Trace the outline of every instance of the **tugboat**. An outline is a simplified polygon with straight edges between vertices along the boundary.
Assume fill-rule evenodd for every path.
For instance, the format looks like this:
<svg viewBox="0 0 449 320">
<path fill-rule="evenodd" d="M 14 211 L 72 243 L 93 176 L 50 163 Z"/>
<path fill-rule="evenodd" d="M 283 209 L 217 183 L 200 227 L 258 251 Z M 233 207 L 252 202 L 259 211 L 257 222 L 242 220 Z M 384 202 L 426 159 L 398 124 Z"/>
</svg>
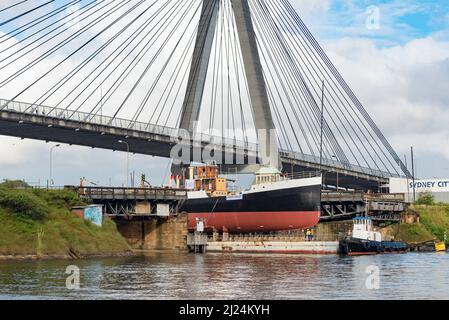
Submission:
<svg viewBox="0 0 449 320">
<path fill-rule="evenodd" d="M 229 178 L 219 175 L 219 166 L 208 164 L 189 168 L 189 178 L 186 182 L 186 189 L 190 190 L 187 199 L 180 209 L 188 214 L 188 226 L 191 231 L 195 228 L 197 219 L 201 219 L 205 224 L 205 232 L 210 233 L 214 231 L 230 233 L 265 233 L 292 230 L 303 230 L 313 227 L 320 221 L 320 201 L 322 180 L 321 175 L 315 173 L 301 177 L 288 177 L 273 167 L 262 167 L 255 175 L 255 182 L 247 189 L 240 192 L 228 189 Z"/>
<path fill-rule="evenodd" d="M 407 252 L 408 248 L 407 244 L 404 242 L 386 241 L 382 241 L 382 237 L 380 233 L 373 230 L 373 223 L 371 218 L 359 217 L 354 219 L 353 220 L 353 227 L 352 236 L 350 236 L 340 242 L 340 253 L 350 256 L 371 255 L 390 253 L 403 253 Z"/>
</svg>

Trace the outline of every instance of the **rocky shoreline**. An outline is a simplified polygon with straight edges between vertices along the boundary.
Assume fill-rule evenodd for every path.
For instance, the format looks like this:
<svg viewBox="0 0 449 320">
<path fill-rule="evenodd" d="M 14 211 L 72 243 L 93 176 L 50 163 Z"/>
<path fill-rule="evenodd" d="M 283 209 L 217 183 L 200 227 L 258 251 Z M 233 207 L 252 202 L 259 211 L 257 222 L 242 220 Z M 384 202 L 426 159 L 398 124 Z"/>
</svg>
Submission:
<svg viewBox="0 0 449 320">
<path fill-rule="evenodd" d="M 135 251 L 126 251 L 128 252 L 112 253 L 105 253 L 82 255 L 74 255 L 70 253 L 65 254 L 39 255 L 34 254 L 24 255 L 0 255 L 0 261 L 25 261 L 48 260 L 77 260 L 92 259 L 111 258 L 130 257 L 139 255 L 139 252 Z"/>
</svg>

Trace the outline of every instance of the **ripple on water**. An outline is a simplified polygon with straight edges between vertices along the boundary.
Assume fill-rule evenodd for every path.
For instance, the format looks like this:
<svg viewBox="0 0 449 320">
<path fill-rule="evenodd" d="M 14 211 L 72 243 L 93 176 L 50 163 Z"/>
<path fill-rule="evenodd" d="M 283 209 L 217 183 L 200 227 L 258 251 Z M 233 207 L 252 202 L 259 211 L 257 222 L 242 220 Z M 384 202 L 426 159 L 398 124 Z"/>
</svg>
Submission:
<svg viewBox="0 0 449 320">
<path fill-rule="evenodd" d="M 449 299 L 449 255 L 441 254 L 424 254 L 390 255 L 362 257 L 276 255 L 226 255 L 218 254 L 196 255 L 165 253 L 156 253 L 138 257 L 76 261 L 0 262 L 0 299 L 433 299 Z M 65 287 L 66 276 L 65 271 L 68 264 L 77 264 L 81 271 L 81 290 L 71 291 Z M 370 290 L 366 289 L 367 270 L 368 266 L 378 266 L 380 274 L 380 290 Z"/>
</svg>

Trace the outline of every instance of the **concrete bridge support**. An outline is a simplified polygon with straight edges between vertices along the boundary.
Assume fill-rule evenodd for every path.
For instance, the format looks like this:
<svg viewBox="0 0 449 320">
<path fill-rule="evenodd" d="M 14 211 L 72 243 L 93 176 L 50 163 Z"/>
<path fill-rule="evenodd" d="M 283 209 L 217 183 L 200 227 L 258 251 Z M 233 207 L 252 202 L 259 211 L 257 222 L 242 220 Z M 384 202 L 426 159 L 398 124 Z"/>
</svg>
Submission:
<svg viewBox="0 0 449 320">
<path fill-rule="evenodd" d="M 187 251 L 187 215 L 179 215 L 179 216 L 166 219 L 158 219 L 154 218 L 146 219 L 138 219 L 136 218 L 132 220 L 116 219 L 117 229 L 134 249 L 151 250 L 166 250 Z"/>
</svg>

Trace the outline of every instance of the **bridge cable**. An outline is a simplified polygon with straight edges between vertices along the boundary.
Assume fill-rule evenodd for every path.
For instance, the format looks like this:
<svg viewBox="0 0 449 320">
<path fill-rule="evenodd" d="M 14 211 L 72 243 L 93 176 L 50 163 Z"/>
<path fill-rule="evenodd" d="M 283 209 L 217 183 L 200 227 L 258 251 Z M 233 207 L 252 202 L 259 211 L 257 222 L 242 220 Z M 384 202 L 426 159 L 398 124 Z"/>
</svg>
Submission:
<svg viewBox="0 0 449 320">
<path fill-rule="evenodd" d="M 238 87 L 240 87 L 243 81 L 243 88 L 245 89 L 246 95 L 248 98 L 249 105 L 251 112 L 247 113 L 251 118 L 251 119 L 254 124 L 254 120 L 252 110 L 254 110 L 252 101 L 250 98 L 250 92 L 247 79 L 246 72 L 239 40 L 238 30 L 235 24 L 234 31 L 234 36 L 236 56 L 238 63 L 240 67 L 239 69 L 241 73 L 241 77 L 243 80 Z M 247 145 L 249 145 L 248 135 L 248 131 L 246 127 L 245 115 L 245 110 L 244 112 L 242 100 L 240 100 L 240 111 L 242 115 L 242 118 L 244 130 L 244 138 Z M 235 22 L 235 15 L 233 12 L 234 20 Z M 237 49 L 240 48 L 240 50 Z"/>
<path fill-rule="evenodd" d="M 88 57 L 82 61 L 79 65 L 70 72 L 63 77 L 57 84 L 48 90 L 35 101 L 33 105 L 38 104 L 42 104 L 60 89 L 80 71 L 86 66 L 105 49 L 113 42 L 134 23 L 146 13 L 150 9 L 156 4 L 154 2 L 138 15 L 130 22 L 126 26 L 122 28 L 112 37 L 108 41 L 104 43 Z M 49 96 L 39 103 L 39 100 L 43 99 L 47 95 Z M 100 64 L 97 68 L 102 65 Z"/>
<path fill-rule="evenodd" d="M 267 43 L 271 40 L 269 38 L 263 29 L 264 22 L 259 22 L 260 17 L 260 13 L 256 6 L 254 9 L 255 22 L 256 22 L 255 26 L 257 30 L 262 36 L 260 37 L 262 42 L 261 49 L 262 54 L 265 61 L 266 69 L 270 71 L 270 74 L 272 79 L 271 83 L 275 86 L 278 96 L 283 107 L 287 117 L 290 123 L 291 128 L 293 128 L 293 125 L 289 117 L 287 112 L 283 101 L 277 87 L 277 83 L 280 83 L 281 87 L 284 92 L 289 104 L 292 105 L 292 102 L 283 82 L 284 81 L 276 81 L 275 77 L 271 71 L 270 65 L 274 67 L 279 58 L 272 55 L 272 53 L 276 56 L 276 52 L 272 52 L 268 51 L 267 50 L 267 48 L 275 48 L 273 43 Z M 314 154 L 303 127 L 299 121 L 298 122 L 299 125 L 310 151 Z M 286 70 L 281 67 L 282 70 L 278 70 L 277 68 L 274 68 L 274 72 L 278 79 L 281 80 L 280 73 L 285 74 Z M 301 144 L 295 134 L 295 139 L 299 148 L 302 153 L 303 151 Z M 272 103 L 275 107 L 276 101 L 273 96 L 273 101 Z M 280 126 L 283 121 L 279 121 Z M 290 151 L 294 151 L 292 147 Z M 268 79 L 267 80 L 267 84 L 269 84 Z M 297 115 L 295 112 L 296 118 L 297 120 Z M 266 51 L 266 54 L 263 52 Z"/>
<path fill-rule="evenodd" d="M 86 86 L 65 108 L 66 110 L 71 107 L 80 96 L 109 68 L 121 55 L 140 35 L 151 23 L 154 17 L 167 7 L 169 1 L 167 1 L 152 15 L 146 21 L 134 34 L 129 40 L 129 43 L 125 42 L 120 45 L 114 52 L 115 56 L 110 63 L 105 66 Z M 72 110 L 72 113 L 69 117 L 71 118 L 88 100 L 104 83 L 106 79 L 110 78 L 113 74 L 130 56 L 151 33 L 153 28 L 150 28 L 146 35 L 140 39 L 136 45 L 129 51 L 113 69 L 101 82 L 75 110 Z M 120 73 L 120 76 L 106 93 L 106 101 L 102 99 L 103 101 L 107 102 L 114 92 L 108 97 L 108 95 L 112 89 L 129 68 L 141 54 L 144 50 L 149 48 L 152 38 L 150 38 L 143 48 L 138 52 L 134 58 L 122 73 Z M 97 114 L 98 111 L 94 113 L 95 110 L 102 101 L 100 100 L 90 113 L 92 117 Z M 56 108 L 71 94 L 69 94 L 54 107 Z M 101 66 L 107 62 L 105 59 L 93 72 L 94 72 Z M 74 88 L 76 89 L 82 84 L 80 83 Z M 118 51 L 121 46 L 122 50 Z M 161 20 L 157 22 L 162 22 L 162 17 Z M 89 117 L 84 120 L 87 121 Z"/>
<path fill-rule="evenodd" d="M 141 0 L 136 4 L 130 9 L 129 9 L 118 18 L 116 19 L 110 24 L 92 37 L 86 42 L 77 49 L 71 53 L 66 57 L 32 83 L 20 92 L 13 98 L 9 102 L 15 100 L 24 93 L 44 78 L 54 70 L 68 60 L 73 56 L 80 51 L 89 44 L 114 25 L 124 17 L 130 12 L 134 10 L 146 0 Z M 1 106 L 0 110 L 4 108 L 6 106 Z"/>
<path fill-rule="evenodd" d="M 151 48 L 151 45 L 160 38 L 162 32 L 165 32 L 166 27 L 165 25 L 169 20 L 165 18 L 171 14 L 177 15 L 176 11 L 181 5 L 179 1 L 178 3 L 162 16 L 157 23 L 155 23 L 158 27 L 155 32 L 148 40 L 141 50 L 137 53 L 130 63 L 128 64 L 123 72 L 121 72 L 119 76 L 108 90 L 105 97 L 105 102 L 109 101 L 109 100 L 124 82 L 139 63 L 145 56 Z M 120 62 L 111 72 L 101 83 L 100 85 L 102 85 L 106 79 L 113 74 L 121 64 Z M 144 39 L 150 35 L 153 30 L 152 27 L 147 34 L 139 43 L 135 48 L 137 48 Z M 91 115 L 94 111 L 100 105 L 101 101 L 99 101 L 94 107 L 91 112 Z M 84 102 L 77 107 L 77 111 L 87 100 L 89 96 Z M 127 57 L 135 50 L 133 49 L 128 55 Z M 121 62 L 125 62 L 124 58 Z M 97 114 L 98 110 L 94 113 Z"/>
<path fill-rule="evenodd" d="M 330 104 L 331 108 L 334 112 L 339 120 L 341 121 L 341 119 L 338 113 L 336 113 L 334 108 L 333 108 L 332 104 Z M 347 129 L 345 127 L 345 131 L 347 131 L 347 134 L 351 136 Z M 353 139 L 351 138 L 352 142 L 353 140 L 354 145 L 357 145 Z M 356 148 L 358 149 L 360 154 L 364 157 L 362 153 L 361 154 L 360 149 Z M 357 161 L 357 157 L 354 156 L 354 157 Z M 317 93 L 318 95 L 318 93 L 315 89 L 315 93 Z M 305 66 L 308 68 L 310 68 L 307 65 Z M 343 115 L 345 118 L 347 117 L 343 114 Z M 310 60 L 309 63 L 310 65 Z M 315 80 L 316 82 L 316 77 Z M 351 151 L 351 148 L 350 149 Z"/>
<path fill-rule="evenodd" d="M 20 1 L 16 3 L 2 9 L 0 9 L 0 13 L 13 8 L 28 1 L 29 0 L 23 0 L 21 1 Z"/>
<path fill-rule="evenodd" d="M 357 126 L 360 132 L 366 140 L 369 146 L 370 145 L 372 149 L 373 147 L 370 141 L 366 136 L 364 132 L 360 127 L 357 121 L 355 121 L 355 120 L 350 112 L 348 112 L 348 115 L 352 118 L 353 122 L 347 121 L 351 127 L 351 128 L 359 139 L 361 139 L 360 138 L 356 132 L 352 124 L 353 123 Z M 309 65 L 310 65 L 314 68 L 314 63 L 316 66 L 316 62 L 315 59 L 312 59 L 313 65 L 309 60 Z M 330 95 L 330 96 L 336 104 L 337 103 L 335 100 L 334 95 Z M 283 12 L 277 14 L 280 16 L 284 16 Z M 369 153 L 367 154 L 371 154 L 369 150 L 365 147 L 365 150 Z M 334 92 L 335 94 L 335 89 L 331 86 L 330 86 Z M 322 76 L 324 76 L 322 69 L 320 72 L 321 72 Z M 338 97 L 341 103 L 342 102 L 340 97 L 338 95 Z M 341 105 L 346 108 L 346 105 Z M 365 143 L 364 145 L 362 141 L 362 145 L 365 146 Z M 373 161 L 374 163 L 374 159 L 371 157 Z"/>
<path fill-rule="evenodd" d="M 164 8 L 167 6 L 168 2 L 167 0 L 164 5 L 160 8 L 141 25 L 139 27 L 133 34 L 132 38 L 128 38 L 118 46 L 108 58 L 103 60 L 90 74 L 86 80 L 98 70 L 101 66 L 106 65 L 85 87 L 69 104 L 66 108 L 66 110 L 92 85 L 96 82 L 96 81 L 121 55 L 124 51 L 130 47 L 130 46 L 151 23 L 154 16 Z M 146 35 L 128 52 L 116 66 L 111 73 L 110 73 L 104 78 L 107 79 L 115 72 L 118 67 L 122 65 L 131 54 L 143 41 L 152 31 L 148 31 Z M 80 87 L 82 83 L 80 81 L 74 89 L 74 90 L 61 100 L 54 108 L 56 108 L 76 90 Z M 104 79 L 92 92 L 88 97 L 89 99 L 93 93 L 98 91 L 98 90 L 104 82 Z M 107 64 L 109 58 L 113 59 Z M 86 99 L 83 104 L 88 100 Z M 94 108 L 91 113 L 96 109 Z"/>
<path fill-rule="evenodd" d="M 72 0 L 71 2 L 67 3 L 62 6 L 55 9 L 43 15 L 38 18 L 33 20 L 18 27 L 0 36 L 0 39 L 6 38 L 8 38 L 0 42 L 0 44 L 11 39 L 19 35 L 28 30 L 60 13 L 65 10 L 70 6 L 74 5 L 82 1 L 83 0 Z"/>
<path fill-rule="evenodd" d="M 288 134 L 284 124 L 281 117 L 279 116 L 279 124 L 283 129 L 286 134 L 287 141 L 290 151 L 294 151 Z M 267 57 L 264 51 L 260 50 L 261 57 L 269 63 L 275 63 L 275 60 L 271 57 L 269 51 Z M 293 127 L 291 119 L 286 109 L 285 103 L 281 100 L 280 102 L 283 109 L 286 117 L 291 127 Z M 280 92 L 277 82 L 273 81 L 274 88 L 278 96 L 280 96 Z M 301 144 L 295 135 L 295 139 L 301 153 L 303 153 L 303 150 Z M 272 73 L 271 69 L 267 67 L 268 75 L 273 79 L 276 77 Z M 258 43 L 259 48 L 262 47 L 261 40 L 263 43 L 264 39 L 260 37 L 262 39 L 256 38 L 256 42 Z M 273 104 L 278 114 L 280 114 L 274 99 L 273 100 Z M 283 82 L 279 83 L 281 88 L 285 88 Z M 267 79 L 267 72 L 264 70 L 265 79 Z M 278 69 L 274 71 L 278 74 Z"/>
<path fill-rule="evenodd" d="M 283 44 L 279 34 L 276 29 L 274 32 L 276 33 L 276 37 L 281 41 L 282 50 L 287 58 L 285 58 L 291 61 L 291 66 L 290 64 L 289 68 L 293 69 L 293 72 L 298 72 L 297 77 L 299 76 L 299 83 L 303 83 L 306 88 L 307 92 L 310 92 L 302 77 L 298 75 L 301 74 L 297 71 L 295 67 L 296 67 L 295 63 L 292 63 L 291 57 L 286 48 L 285 44 Z M 318 105 L 312 95 L 310 93 L 310 97 L 313 101 L 312 105 L 315 106 L 316 111 L 320 118 L 321 118 L 321 110 L 319 110 Z M 340 159 L 345 159 L 344 153 L 340 153 L 339 156 Z M 337 151 L 338 149 L 342 149 L 338 147 L 338 143 L 333 145 L 337 145 Z M 320 127 L 316 130 L 320 131 Z M 342 134 L 344 141 L 346 141 L 344 137 Z"/>
<path fill-rule="evenodd" d="M 19 76 L 33 67 L 67 44 L 71 42 L 82 34 L 96 25 L 107 17 L 111 15 L 118 10 L 125 6 L 129 1 L 124 3 L 120 3 L 115 6 L 112 11 L 109 11 L 106 15 L 102 17 L 98 17 L 80 30 L 75 33 L 71 36 L 65 39 L 61 42 L 52 48 L 48 50 L 38 58 L 33 60 L 33 61 L 1 82 L 0 87 L 2 87 L 15 79 Z M 11 62 L 6 65 L 0 68 L 1 69 L 11 64 Z M 108 5 L 107 3 L 104 7 L 96 11 L 96 12 L 102 9 Z M 28 53 L 36 48 L 36 47 L 27 52 Z M 18 60 L 16 58 L 13 62 Z M 18 58 L 24 57 L 23 55 Z M 114 1 L 116 0 L 112 0 L 111 3 Z M 48 42 L 49 40 L 45 41 Z"/>
<path fill-rule="evenodd" d="M 394 160 L 399 164 L 406 175 L 409 174 L 407 168 L 403 165 L 402 160 L 398 158 L 395 152 L 391 147 L 388 142 L 373 121 L 361 104 L 359 100 L 355 96 L 352 91 L 336 69 L 329 59 L 310 32 L 299 17 L 288 1 L 284 1 L 285 4 L 289 11 L 291 15 L 297 22 L 310 41 L 314 46 L 326 64 L 331 70 L 337 79 L 337 80 L 354 103 L 376 134 L 393 157 Z M 396 167 L 390 162 L 393 168 L 397 173 Z M 389 158 L 386 159 L 389 161 Z"/>
<path fill-rule="evenodd" d="M 196 32 L 199 26 L 199 22 L 198 22 L 191 35 L 186 45 L 181 54 L 181 59 L 177 59 L 177 63 L 169 79 L 168 83 L 165 87 L 154 109 L 149 118 L 148 122 L 148 126 L 152 123 L 153 119 L 156 114 L 156 112 L 161 105 L 161 109 L 157 117 L 155 124 L 158 124 L 164 110 L 164 106 L 168 105 L 168 101 L 170 97 L 173 97 L 172 92 L 175 85 L 178 79 L 179 75 L 186 60 L 189 55 L 189 50 L 194 42 L 195 38 Z M 166 119 L 165 126 L 166 126 L 178 97 L 180 89 L 178 88 L 176 91 L 172 105 L 169 109 L 168 116 Z M 184 82 L 186 73 L 189 71 L 187 66 L 182 78 L 179 82 L 181 87 Z M 193 15 L 190 22 L 192 22 L 200 7 L 199 5 Z M 164 102 L 162 102 L 165 96 Z M 176 121 L 175 127 L 177 123 Z"/>
<path fill-rule="evenodd" d="M 271 61 L 268 61 L 265 63 L 268 70 L 271 65 L 274 69 L 278 79 L 277 81 L 274 76 L 271 82 L 275 84 L 280 82 L 285 94 L 288 101 L 289 105 L 293 106 L 293 103 L 284 83 L 285 82 L 287 86 L 290 90 L 293 95 L 294 99 L 300 107 L 301 103 L 298 102 L 295 92 L 296 91 L 292 89 L 292 85 L 289 76 L 282 80 L 281 74 L 286 76 L 292 72 L 292 66 L 283 67 L 283 64 L 280 64 L 281 70 L 276 69 L 276 62 L 285 61 L 285 57 L 283 55 L 282 49 L 279 49 L 280 45 L 267 34 L 263 32 L 271 32 L 260 30 L 264 36 L 260 39 L 265 39 L 270 43 L 265 43 L 262 47 L 262 51 L 266 50 L 269 57 Z M 300 121 L 295 109 L 293 108 L 292 110 L 303 134 L 310 151 L 311 151 L 312 155 L 314 154 L 313 148 L 311 146 L 304 129 Z M 261 26 L 268 24 L 263 22 L 259 23 L 259 16 L 256 7 L 256 22 Z M 316 142 L 313 132 L 310 127 L 308 123 L 307 124 L 311 135 L 315 142 Z M 283 104 L 282 95 L 278 94 L 280 99 Z M 291 128 L 294 134 L 293 124 L 291 124 Z M 268 50 L 268 48 L 273 49 L 278 49 L 273 51 Z M 285 109 L 286 116 L 288 117 L 288 113 Z M 295 137 L 296 141 L 297 139 L 296 135 Z M 272 55 L 273 52 L 274 58 Z"/>
<path fill-rule="evenodd" d="M 320 126 L 320 120 L 321 116 L 320 111 L 315 100 L 310 93 L 304 80 L 294 64 L 290 64 L 287 60 L 291 60 L 285 47 L 277 43 L 275 39 L 273 43 L 270 47 L 278 49 L 274 52 L 277 56 L 276 61 L 284 62 L 286 66 L 282 72 L 286 76 L 287 84 L 294 98 L 300 112 L 311 134 L 312 139 L 314 140 L 315 146 L 319 146 L 320 134 L 319 136 Z M 335 154 L 338 154 L 338 142 L 332 143 L 328 135 L 333 136 L 328 126 L 325 124 L 324 130 L 326 135 L 325 136 L 333 149 Z M 305 108 L 309 116 L 305 115 L 302 105 L 306 106 L 311 105 L 315 106 L 315 115 L 310 113 L 310 108 Z M 298 123 L 300 123 L 299 117 L 292 103 L 291 106 Z M 310 122 L 309 117 L 316 119 L 315 124 L 315 131 L 313 131 L 313 122 Z M 294 93 L 298 91 L 297 87 L 299 84 L 299 92 L 302 92 L 298 99 L 298 94 Z M 296 76 L 296 81 L 291 81 L 291 78 Z M 276 34 L 272 37 L 279 39 L 278 35 Z M 275 30 L 271 30 L 271 34 L 275 33 Z M 314 157 L 313 147 L 311 153 Z M 272 24 L 268 18 L 268 24 Z M 325 146 L 327 150 L 327 145 L 325 145 Z M 329 155 L 331 153 L 327 151 Z M 305 133 L 305 137 L 307 137 Z"/>
<path fill-rule="evenodd" d="M 29 43 L 25 46 L 23 46 L 14 52 L 9 55 L 4 59 L 0 60 L 0 62 L 4 62 L 11 59 L 24 50 L 29 49 L 27 51 L 18 57 L 0 67 L 1 70 L 22 58 L 52 40 L 66 31 L 69 30 L 77 24 L 92 16 L 94 14 L 106 7 L 112 2 L 106 4 L 106 5 L 92 13 L 82 19 L 78 20 L 81 16 L 99 5 L 107 0 L 102 0 L 98 2 L 95 0 L 81 8 L 77 12 L 73 12 L 66 16 L 40 29 L 18 41 L 1 51 L 0 53 L 3 53 L 16 46 L 24 42 L 45 30 L 53 26 L 57 23 L 62 21 L 74 14 L 75 16 L 44 34 L 38 38 Z M 32 45 L 43 39 L 55 31 L 59 29 L 64 26 L 66 26 L 66 28 L 42 42 L 31 48 L 28 48 Z M 67 26 L 67 22 L 76 21 L 72 24 Z M 91 3 L 95 5 L 83 11 L 83 10 L 91 5 Z"/>
<path fill-rule="evenodd" d="M 292 14 L 299 22 L 305 33 L 310 40 L 319 52 L 319 53 L 323 58 L 328 66 L 333 72 L 337 78 L 338 82 L 343 86 L 346 92 L 350 95 L 352 100 L 358 100 L 352 92 L 352 91 L 346 83 L 338 72 L 335 67 L 330 61 L 327 56 L 317 42 L 315 38 L 311 35 L 309 31 L 297 14 L 295 14 L 294 10 L 287 1 L 286 3 L 290 10 L 293 10 Z M 362 114 L 366 113 L 366 115 L 370 118 L 363 106 L 359 103 L 362 108 L 361 112 Z M 387 140 L 385 140 L 386 144 L 389 145 Z M 378 129 L 376 125 L 372 122 L 372 123 Z M 395 153 L 393 149 L 393 153 Z"/>
<path fill-rule="evenodd" d="M 170 40 L 174 33 L 178 28 L 180 24 L 181 23 L 177 23 L 177 24 L 164 41 L 162 45 L 158 50 L 157 52 L 145 69 L 141 74 L 136 82 L 133 86 L 131 90 L 127 95 L 120 105 L 118 109 L 117 109 L 109 122 L 109 125 L 114 120 L 120 111 L 129 99 L 149 70 L 152 65 L 156 59 L 160 54 L 167 44 L 169 40 Z M 185 17 L 186 13 L 184 13 L 183 18 Z M 185 31 L 187 29 L 184 29 L 184 33 Z"/>
<path fill-rule="evenodd" d="M 159 80 L 167 67 L 168 64 L 180 43 L 182 39 L 182 35 L 172 51 L 156 78 L 156 79 L 151 86 L 134 115 L 131 121 L 130 126 L 135 124 L 144 108 Z M 174 33 L 182 23 L 183 19 L 187 16 L 189 9 L 193 7 L 193 1 L 187 8 L 178 22 L 172 30 L 167 38 L 163 44 L 159 49 L 156 54 L 152 59 L 150 63 L 147 68 L 136 83 L 131 93 L 137 88 L 137 86 L 142 80 L 148 71 L 156 60 L 160 55 L 170 39 Z M 187 29 L 184 29 L 184 35 Z"/>
<path fill-rule="evenodd" d="M 243 110 L 242 91 L 243 91 L 242 86 L 241 79 L 245 79 L 242 81 L 246 84 L 246 80 L 245 70 L 243 66 L 244 65 L 239 63 L 242 61 L 241 50 L 238 49 L 240 45 L 238 38 L 238 33 L 236 29 L 236 24 L 235 19 L 234 12 L 235 11 L 231 10 L 230 15 L 230 20 L 232 21 L 231 26 L 233 39 L 232 43 L 234 43 L 232 52 L 234 63 L 237 82 L 237 86 L 238 96 L 239 99 L 238 104 L 240 116 L 240 121 L 242 129 L 243 139 L 242 139 L 244 143 L 248 144 L 248 136 L 246 128 L 245 113 Z M 247 93 L 249 95 L 248 90 Z"/>
<path fill-rule="evenodd" d="M 189 28 L 185 28 L 181 36 L 173 49 L 163 65 L 159 73 L 156 77 L 156 78 L 153 82 L 145 97 L 142 101 L 140 106 L 133 117 L 131 121 L 135 123 L 136 123 L 149 99 L 166 69 L 174 54 L 179 46 L 184 35 L 188 29 Z M 199 10 L 201 6 L 199 4 L 196 9 L 193 16 L 190 20 L 190 23 L 193 19 L 193 18 Z M 194 2 L 193 1 L 190 7 L 187 8 L 189 9 L 193 7 Z M 182 19 L 186 17 L 188 12 L 186 12 Z M 178 25 L 181 25 L 181 22 L 179 22 Z M 162 108 L 161 111 L 162 113 Z"/>
<path fill-rule="evenodd" d="M 180 73 L 185 62 L 189 55 L 189 50 L 194 43 L 196 32 L 196 30 L 199 26 L 199 22 L 194 31 L 188 41 L 186 46 L 181 54 L 181 59 L 179 59 L 171 76 L 168 82 L 168 86 L 165 86 L 164 90 L 157 103 L 149 119 L 148 124 L 151 124 L 156 112 L 161 105 L 161 111 L 158 116 L 156 120 L 155 124 L 158 124 L 161 116 L 164 106 L 168 105 L 168 101 L 170 97 L 173 97 L 172 92 L 176 82 L 177 82 Z M 174 107 L 174 104 L 172 104 L 167 118 L 166 117 L 165 127 Z M 185 76 L 188 70 L 184 71 L 182 79 L 179 81 L 181 86 L 184 82 Z M 179 91 L 179 87 L 176 93 L 174 101 L 176 101 Z M 162 102 L 165 95 L 166 97 L 163 103 Z"/>
<path fill-rule="evenodd" d="M 315 132 L 312 136 L 319 136 L 320 126 L 318 123 L 321 117 L 321 112 L 315 100 L 311 95 L 302 77 L 296 67 L 295 63 L 288 63 L 287 60 L 291 61 L 291 59 L 287 49 L 286 50 L 285 44 L 279 43 L 282 40 L 277 31 L 272 25 L 272 33 L 275 33 L 274 37 L 277 41 L 276 40 L 271 44 L 270 48 L 279 48 L 280 55 L 278 54 L 276 61 L 284 62 L 289 64 L 286 68 L 282 73 L 286 75 L 296 76 L 298 78 L 294 83 L 306 86 L 305 87 L 306 92 L 306 97 L 308 98 L 310 105 L 315 106 L 316 114 L 315 119 L 317 120 L 316 124 L 318 127 Z M 336 138 L 329 140 L 329 137 L 327 137 L 328 141 L 334 141 L 331 145 L 340 159 L 346 159 L 339 146 L 335 139 Z M 324 130 L 327 136 L 334 137 L 327 125 L 325 125 Z M 291 83 L 289 80 L 288 83 L 293 94 L 296 90 L 292 89 Z M 316 145 L 318 141 L 314 138 Z M 267 23 L 271 25 L 271 20 Z M 302 87 L 299 91 L 303 91 Z M 289 77 L 286 78 L 288 81 Z M 300 102 L 298 105 L 301 106 Z M 266 37 L 269 39 L 271 37 Z M 274 66 L 277 65 L 273 63 Z"/>
<path fill-rule="evenodd" d="M 0 22 L 0 27 L 1 27 L 20 18 L 25 16 L 43 7 L 48 5 L 57 0 L 51 0 L 49 1 L 31 9 L 18 15 L 11 18 L 3 22 Z"/>
</svg>

